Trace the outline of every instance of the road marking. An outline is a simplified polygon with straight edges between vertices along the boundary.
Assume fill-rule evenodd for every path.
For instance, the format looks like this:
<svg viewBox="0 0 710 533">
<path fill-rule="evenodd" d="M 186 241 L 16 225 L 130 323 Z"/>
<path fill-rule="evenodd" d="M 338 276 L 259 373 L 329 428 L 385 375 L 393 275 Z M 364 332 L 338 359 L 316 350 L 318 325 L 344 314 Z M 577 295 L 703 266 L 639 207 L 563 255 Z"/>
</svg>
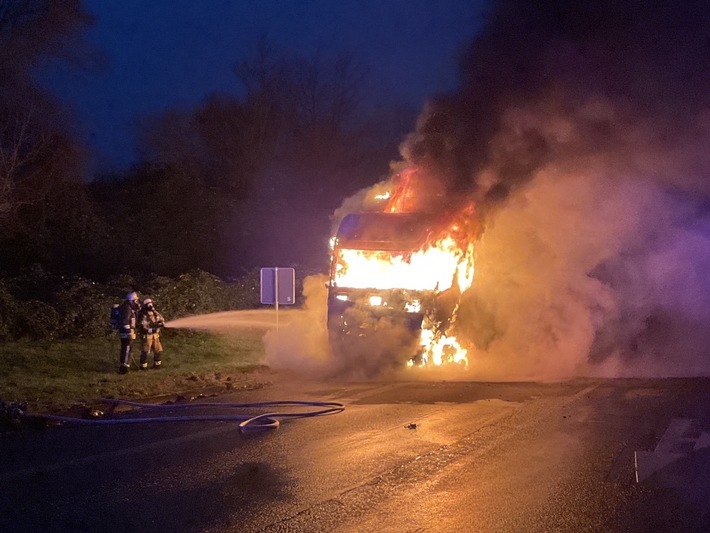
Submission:
<svg viewBox="0 0 710 533">
<path fill-rule="evenodd" d="M 636 482 L 638 483 L 646 479 L 657 471 L 703 448 L 710 447 L 710 433 L 702 432 L 699 437 L 683 437 L 693 424 L 693 419 L 678 418 L 672 420 L 653 452 L 641 451 L 635 451 L 634 455 Z M 683 451 L 684 443 L 686 449 L 693 445 L 692 452 Z"/>
</svg>

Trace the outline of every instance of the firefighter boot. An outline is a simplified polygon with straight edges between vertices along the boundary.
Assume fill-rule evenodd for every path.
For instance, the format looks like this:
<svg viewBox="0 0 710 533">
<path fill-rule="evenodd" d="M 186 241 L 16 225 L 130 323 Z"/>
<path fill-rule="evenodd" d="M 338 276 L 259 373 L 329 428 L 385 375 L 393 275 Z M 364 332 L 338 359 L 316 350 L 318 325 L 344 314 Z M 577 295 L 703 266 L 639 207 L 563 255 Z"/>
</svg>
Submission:
<svg viewBox="0 0 710 533">
<path fill-rule="evenodd" d="M 156 369 L 162 369 L 161 365 L 162 361 L 161 360 L 162 352 L 155 352 L 154 355 L 154 361 L 153 368 Z"/>
<path fill-rule="evenodd" d="M 148 367 L 147 360 L 148 356 L 147 352 L 141 352 L 140 359 L 140 367 L 139 365 L 140 370 L 146 370 Z"/>
</svg>

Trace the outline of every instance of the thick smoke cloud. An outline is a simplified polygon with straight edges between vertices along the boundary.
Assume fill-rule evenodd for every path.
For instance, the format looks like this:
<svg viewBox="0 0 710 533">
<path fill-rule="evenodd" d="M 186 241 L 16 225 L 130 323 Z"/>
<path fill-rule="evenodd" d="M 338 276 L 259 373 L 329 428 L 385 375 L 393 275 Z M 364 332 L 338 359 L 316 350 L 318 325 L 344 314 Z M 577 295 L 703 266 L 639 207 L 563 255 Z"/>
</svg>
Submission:
<svg viewBox="0 0 710 533">
<path fill-rule="evenodd" d="M 473 287 L 463 295 L 455 334 L 473 346 L 469 356 L 473 376 L 486 379 L 559 379 L 581 375 L 632 376 L 700 375 L 710 373 L 710 340 L 705 333 L 710 320 L 710 5 L 706 0 L 615 1 L 571 2 L 565 0 L 500 0 L 492 4 L 485 27 L 462 59 L 460 87 L 456 92 L 431 99 L 402 148 L 402 161 L 393 164 L 392 182 L 401 181 L 402 169 L 417 169 L 419 202 L 432 200 L 425 210 L 455 209 L 471 201 L 475 203 L 476 272 Z M 378 188 L 348 199 L 340 211 L 352 212 L 364 207 Z"/>
<path fill-rule="evenodd" d="M 474 287 L 465 295 L 459 319 L 460 332 L 475 343 L 478 375 L 502 378 L 560 378 L 583 374 L 628 375 L 690 375 L 710 372 L 710 343 L 704 330 L 710 316 L 710 149 L 710 5 L 706 2 L 535 2 L 502 0 L 494 5 L 487 26 L 463 62 L 461 90 L 431 102 L 402 148 L 404 160 L 439 180 L 449 196 L 474 198 L 481 228 Z"/>
<path fill-rule="evenodd" d="M 628 125 L 635 125 L 635 135 L 644 134 L 646 143 L 666 144 L 670 157 L 684 155 L 683 170 L 692 173 L 681 178 L 684 184 L 706 187 L 698 173 L 707 172 L 707 156 L 702 157 L 703 166 L 698 167 L 700 152 L 687 154 L 685 140 L 697 146 L 696 132 L 708 133 L 708 104 L 710 100 L 710 8 L 705 0 L 647 2 L 643 0 L 590 2 L 501 0 L 494 4 L 486 26 L 461 63 L 461 89 L 455 94 L 432 100 L 415 131 L 404 144 L 404 158 L 439 178 L 451 193 L 472 192 L 482 212 L 531 179 L 549 161 L 615 150 L 617 141 L 625 138 Z M 563 137 L 550 139 L 544 130 L 551 124 L 508 120 L 508 126 L 517 127 L 515 144 L 491 146 L 512 111 L 522 115 L 531 107 L 554 106 L 562 117 L 582 119 L 584 143 L 568 146 Z M 607 107 L 608 113 L 588 113 L 590 105 Z M 666 172 L 668 181 L 677 179 L 677 173 Z M 616 122 L 623 112 L 624 124 Z"/>
<path fill-rule="evenodd" d="M 264 337 L 266 356 L 265 362 L 275 368 L 288 368 L 310 376 L 324 379 L 334 377 L 353 380 L 379 378 L 387 376 L 392 377 L 403 361 L 401 352 L 409 332 L 397 327 L 382 327 L 366 338 L 357 341 L 340 343 L 337 347 L 337 353 L 333 353 L 329 344 L 325 320 L 326 312 L 326 289 L 327 277 L 323 275 L 314 275 L 305 277 L 303 293 L 306 302 L 302 312 L 296 315 L 279 331 L 271 330 Z"/>
</svg>

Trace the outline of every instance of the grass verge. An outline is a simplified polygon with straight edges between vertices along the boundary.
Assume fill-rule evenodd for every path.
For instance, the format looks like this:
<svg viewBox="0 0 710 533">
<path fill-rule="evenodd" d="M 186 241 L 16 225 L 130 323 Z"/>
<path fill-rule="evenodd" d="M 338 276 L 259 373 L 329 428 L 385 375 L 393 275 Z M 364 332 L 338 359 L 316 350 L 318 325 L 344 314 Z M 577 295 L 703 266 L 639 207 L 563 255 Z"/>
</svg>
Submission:
<svg viewBox="0 0 710 533">
<path fill-rule="evenodd" d="M 239 335 L 221 336 L 205 333 L 167 329 L 161 337 L 163 348 L 163 369 L 157 370 L 139 371 L 132 362 L 129 374 L 118 375 L 120 342 L 114 333 L 111 337 L 66 341 L 22 341 L 3 343 L 0 347 L 0 399 L 7 401 L 24 401 L 32 412 L 54 411 L 64 409 L 76 403 L 77 399 L 110 397 L 128 399 L 148 398 L 210 388 L 229 390 L 247 384 L 249 373 L 261 368 L 264 351 L 262 340 L 263 331 L 245 329 Z M 137 340 L 133 345 L 132 358 L 138 363 L 140 355 L 140 344 Z M 148 362 L 152 366 L 152 354 Z"/>
</svg>

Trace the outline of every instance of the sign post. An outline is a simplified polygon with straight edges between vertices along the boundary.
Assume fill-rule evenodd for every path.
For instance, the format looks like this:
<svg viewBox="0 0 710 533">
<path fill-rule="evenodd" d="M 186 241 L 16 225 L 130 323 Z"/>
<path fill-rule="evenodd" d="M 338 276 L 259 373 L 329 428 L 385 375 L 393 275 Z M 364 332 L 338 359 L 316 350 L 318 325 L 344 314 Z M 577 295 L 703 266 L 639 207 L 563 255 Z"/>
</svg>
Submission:
<svg viewBox="0 0 710 533">
<path fill-rule="evenodd" d="M 262 304 L 274 304 L 276 313 L 276 327 L 278 332 L 279 326 L 279 305 L 291 305 L 295 304 L 295 268 L 288 268 L 272 267 L 270 268 L 261 268 L 260 277 L 260 300 Z"/>
</svg>

